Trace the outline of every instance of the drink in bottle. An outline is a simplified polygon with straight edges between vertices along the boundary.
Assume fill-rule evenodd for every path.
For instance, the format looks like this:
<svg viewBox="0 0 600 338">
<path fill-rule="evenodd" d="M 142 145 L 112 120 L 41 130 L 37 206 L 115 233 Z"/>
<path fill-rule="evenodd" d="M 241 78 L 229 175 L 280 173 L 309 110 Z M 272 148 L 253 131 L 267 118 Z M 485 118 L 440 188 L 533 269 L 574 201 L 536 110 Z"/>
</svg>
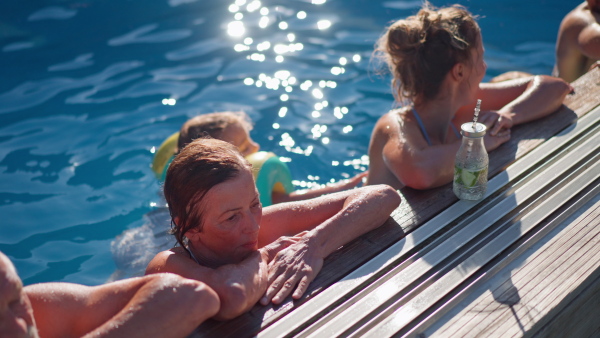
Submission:
<svg viewBox="0 0 600 338">
<path fill-rule="evenodd" d="M 453 185 L 453 191 L 458 198 L 468 200 L 478 200 L 482 198 L 486 191 L 489 159 L 483 141 L 486 130 L 486 126 L 480 123 L 472 122 L 468 122 L 461 125 L 462 143 L 456 155 Z"/>
</svg>

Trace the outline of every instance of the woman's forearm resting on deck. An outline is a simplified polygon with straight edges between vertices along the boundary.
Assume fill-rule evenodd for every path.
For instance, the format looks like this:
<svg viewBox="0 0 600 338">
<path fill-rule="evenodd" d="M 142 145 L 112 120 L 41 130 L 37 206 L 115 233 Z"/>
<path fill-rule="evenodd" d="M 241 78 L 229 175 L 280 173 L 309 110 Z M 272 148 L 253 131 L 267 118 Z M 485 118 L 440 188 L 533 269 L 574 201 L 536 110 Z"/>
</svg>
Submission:
<svg viewBox="0 0 600 338">
<path fill-rule="evenodd" d="M 269 286 L 265 295 L 261 300 L 262 305 L 272 301 L 278 304 L 293 291 L 293 298 L 298 299 L 303 295 L 311 281 L 315 278 L 322 266 L 324 258 L 343 245 L 363 234 L 381 225 L 400 203 L 400 198 L 397 192 L 389 186 L 379 185 L 354 190 L 334 197 L 331 203 L 334 205 L 342 203 L 336 207 L 337 211 L 314 227 L 296 243 L 279 252 L 269 266 Z"/>
</svg>

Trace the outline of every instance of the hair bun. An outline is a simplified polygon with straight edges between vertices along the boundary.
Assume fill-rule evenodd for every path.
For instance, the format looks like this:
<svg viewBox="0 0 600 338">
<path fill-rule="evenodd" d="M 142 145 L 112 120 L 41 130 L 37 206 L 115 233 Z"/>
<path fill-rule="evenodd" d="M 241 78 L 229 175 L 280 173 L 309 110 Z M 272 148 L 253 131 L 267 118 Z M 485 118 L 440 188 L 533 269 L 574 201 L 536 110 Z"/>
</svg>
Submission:
<svg viewBox="0 0 600 338">
<path fill-rule="evenodd" d="M 417 14 L 394 22 L 387 31 L 378 41 L 375 53 L 385 61 L 394 77 L 393 81 L 394 91 L 399 100 L 408 99 L 414 100 L 417 96 L 430 99 L 436 96 L 441 82 L 453 65 L 459 62 L 469 62 L 471 57 L 470 49 L 474 47 L 480 38 L 480 30 L 473 16 L 463 7 L 458 5 L 437 9 L 426 2 Z"/>
</svg>

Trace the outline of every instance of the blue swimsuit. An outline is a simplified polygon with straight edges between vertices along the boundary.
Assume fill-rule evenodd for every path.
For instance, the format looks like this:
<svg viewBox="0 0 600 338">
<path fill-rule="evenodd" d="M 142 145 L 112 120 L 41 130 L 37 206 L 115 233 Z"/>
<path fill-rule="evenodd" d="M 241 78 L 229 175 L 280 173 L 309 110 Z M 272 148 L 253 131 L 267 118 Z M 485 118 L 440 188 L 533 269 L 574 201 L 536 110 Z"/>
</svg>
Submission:
<svg viewBox="0 0 600 338">
<path fill-rule="evenodd" d="M 424 137 L 428 144 L 429 145 L 431 146 L 432 144 L 429 137 L 427 133 L 424 125 L 420 117 L 414 107 L 413 106 L 412 111 L 421 130 Z M 454 132 L 456 136 L 460 139 L 461 137 L 460 133 L 458 131 L 455 126 L 451 123 L 450 124 L 451 128 Z"/>
</svg>

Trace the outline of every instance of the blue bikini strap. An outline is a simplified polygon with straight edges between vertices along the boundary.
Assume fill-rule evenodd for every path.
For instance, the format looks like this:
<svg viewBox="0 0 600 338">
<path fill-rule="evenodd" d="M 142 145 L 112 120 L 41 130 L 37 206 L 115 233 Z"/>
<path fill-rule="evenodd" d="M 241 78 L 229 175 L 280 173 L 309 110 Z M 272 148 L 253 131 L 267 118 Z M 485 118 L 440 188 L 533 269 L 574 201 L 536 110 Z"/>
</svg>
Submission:
<svg viewBox="0 0 600 338">
<path fill-rule="evenodd" d="M 195 256 L 191 250 L 192 249 L 186 248 L 188 247 L 183 247 L 189 254 L 190 256 L 197 264 L 202 265 L 199 261 Z"/>
<path fill-rule="evenodd" d="M 420 117 L 414 107 L 412 107 L 412 110 L 414 115 L 421 130 L 423 135 L 429 146 L 433 145 L 432 144 L 427 133 L 424 125 Z"/>
<path fill-rule="evenodd" d="M 460 133 L 454 125 L 455 124 L 450 123 L 451 128 L 454 132 L 457 138 L 460 139 L 461 139 L 461 135 Z"/>
<path fill-rule="evenodd" d="M 431 146 L 432 144 L 429 138 L 424 125 L 419 115 L 414 107 L 413 106 L 412 110 L 415 117 L 424 137 L 428 144 L 429 145 Z M 460 133 L 455 126 L 451 123 L 450 124 L 451 128 L 458 139 L 462 138 Z"/>
</svg>

